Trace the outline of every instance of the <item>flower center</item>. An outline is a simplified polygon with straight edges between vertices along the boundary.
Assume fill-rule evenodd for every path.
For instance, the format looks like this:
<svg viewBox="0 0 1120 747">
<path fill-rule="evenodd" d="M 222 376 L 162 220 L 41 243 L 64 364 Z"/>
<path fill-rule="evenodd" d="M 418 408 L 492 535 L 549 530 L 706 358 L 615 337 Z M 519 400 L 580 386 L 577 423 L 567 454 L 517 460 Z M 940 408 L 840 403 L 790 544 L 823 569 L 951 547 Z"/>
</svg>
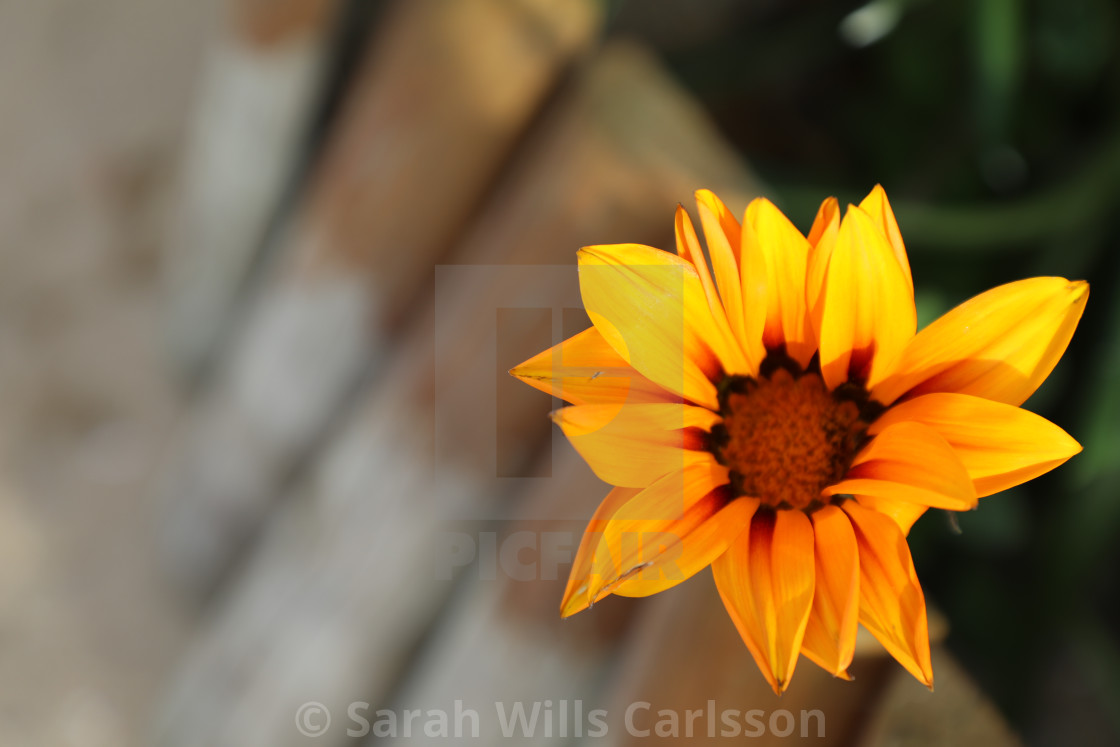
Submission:
<svg viewBox="0 0 1120 747">
<path fill-rule="evenodd" d="M 713 451 L 719 461 L 730 469 L 734 494 L 754 497 L 775 508 L 813 509 L 822 504 L 821 489 L 841 480 L 862 443 L 868 423 L 861 415 L 861 407 L 855 400 L 831 395 L 818 373 L 811 372 L 796 376 L 784 368 L 779 368 L 767 378 L 730 377 L 722 386 L 721 405 L 723 424 L 713 429 Z"/>
</svg>

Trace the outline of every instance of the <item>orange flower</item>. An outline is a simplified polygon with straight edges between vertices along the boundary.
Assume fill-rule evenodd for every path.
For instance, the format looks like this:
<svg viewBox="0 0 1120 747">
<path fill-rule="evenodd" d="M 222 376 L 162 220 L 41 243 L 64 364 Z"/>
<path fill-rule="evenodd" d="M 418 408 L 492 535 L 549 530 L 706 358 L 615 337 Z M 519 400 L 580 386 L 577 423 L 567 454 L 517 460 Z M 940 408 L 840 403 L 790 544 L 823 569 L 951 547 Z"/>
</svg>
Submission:
<svg viewBox="0 0 1120 747">
<path fill-rule="evenodd" d="M 561 607 L 567 617 L 610 594 L 644 596 L 669 588 L 710 565 L 724 605 L 765 677 L 778 694 L 788 687 L 800 652 L 832 674 L 847 678 L 859 622 L 920 682 L 933 686 L 925 603 L 905 539 L 912 524 L 930 507 L 959 511 L 975 508 L 977 500 L 1050 471 L 1081 449 L 1061 428 L 1019 407 L 1054 368 L 1074 332 L 1089 294 L 1086 282 L 1053 277 L 1034 278 L 1003 285 L 967 301 L 917 333 L 911 272 L 897 223 L 881 186 L 841 217 L 836 199 L 825 200 L 806 239 L 769 200 L 751 201 L 741 225 L 712 192 L 696 193 L 711 268 L 687 213 L 678 206 L 675 223 L 677 255 L 635 244 L 586 247 L 579 252 L 580 292 L 594 326 L 513 369 L 513 375 L 570 403 L 553 418 L 598 476 L 614 486 L 595 514 L 579 548 Z"/>
</svg>

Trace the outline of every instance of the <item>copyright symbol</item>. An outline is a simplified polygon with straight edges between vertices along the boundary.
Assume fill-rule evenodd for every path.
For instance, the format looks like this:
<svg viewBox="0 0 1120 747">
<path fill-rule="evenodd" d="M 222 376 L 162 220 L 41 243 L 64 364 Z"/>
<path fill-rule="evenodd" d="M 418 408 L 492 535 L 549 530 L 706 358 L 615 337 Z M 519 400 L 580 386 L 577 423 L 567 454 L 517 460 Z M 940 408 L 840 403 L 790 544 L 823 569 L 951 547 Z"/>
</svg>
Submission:
<svg viewBox="0 0 1120 747">
<path fill-rule="evenodd" d="M 304 737 L 319 737 L 325 734 L 329 728 L 331 721 L 330 712 L 326 706 L 318 702 L 307 702 L 298 708 L 295 714 L 295 722 L 297 729 Z"/>
</svg>

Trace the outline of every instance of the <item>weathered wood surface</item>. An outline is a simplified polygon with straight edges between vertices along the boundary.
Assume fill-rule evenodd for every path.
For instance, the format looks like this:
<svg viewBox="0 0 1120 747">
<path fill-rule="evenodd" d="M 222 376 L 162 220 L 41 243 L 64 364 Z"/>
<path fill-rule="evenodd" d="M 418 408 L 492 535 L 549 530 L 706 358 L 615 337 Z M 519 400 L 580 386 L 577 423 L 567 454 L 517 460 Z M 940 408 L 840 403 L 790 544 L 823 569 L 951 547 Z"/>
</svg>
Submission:
<svg viewBox="0 0 1120 747">
<path fill-rule="evenodd" d="M 212 0 L 39 0 L 0 4 L 0 482 L 0 746 L 147 747 L 146 721 L 190 631 L 190 616 L 153 561 L 150 466 L 158 461 L 178 412 L 178 390 L 165 374 L 156 279 L 159 247 L 170 202 L 169 185 L 200 64 Z"/>
<path fill-rule="evenodd" d="M 949 747 L 957 745 L 983 745 L 987 747 L 1018 747 L 1022 743 L 987 696 L 980 689 L 946 647 L 934 646 L 932 656 L 935 669 L 935 693 L 931 694 L 911 680 L 905 672 L 895 669 L 860 735 L 860 747 L 886 747 L 890 745 L 929 745 Z"/>
<path fill-rule="evenodd" d="M 353 387 L 384 357 L 394 317 L 399 316 L 431 277 L 433 265 L 452 243 L 511 148 L 572 58 L 586 46 L 597 26 L 596 6 L 588 0 L 559 4 L 530 0 L 424 1 L 397 3 L 382 23 L 351 89 L 307 190 L 306 200 L 269 253 L 275 257 L 230 338 L 227 350 L 184 428 L 183 443 L 166 471 L 162 498 L 168 513 L 164 545 L 169 565 L 187 585 L 205 592 L 213 587 L 264 517 L 288 476 L 319 440 Z"/>
<path fill-rule="evenodd" d="M 236 307 L 285 190 L 290 187 L 323 86 L 323 77 L 342 0 L 285 0 L 273 3 L 239 0 L 229 3 L 215 23 L 204 74 L 193 104 L 193 119 L 183 155 L 175 226 L 165 246 L 163 262 L 167 300 L 167 343 L 174 360 L 187 375 L 198 371 L 212 352 Z"/>
</svg>

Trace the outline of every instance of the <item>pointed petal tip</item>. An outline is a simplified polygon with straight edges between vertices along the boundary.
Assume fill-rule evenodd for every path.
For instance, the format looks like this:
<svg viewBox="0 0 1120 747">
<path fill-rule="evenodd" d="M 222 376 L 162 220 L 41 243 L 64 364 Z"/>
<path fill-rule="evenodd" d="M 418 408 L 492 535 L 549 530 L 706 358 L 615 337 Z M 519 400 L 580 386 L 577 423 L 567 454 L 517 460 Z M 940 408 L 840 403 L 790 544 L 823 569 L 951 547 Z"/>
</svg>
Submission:
<svg viewBox="0 0 1120 747">
<path fill-rule="evenodd" d="M 566 619 L 582 611 L 591 607 L 591 605 L 588 601 L 586 585 L 584 584 L 571 589 L 565 594 L 561 601 L 560 608 L 560 615 L 562 619 Z"/>
</svg>

